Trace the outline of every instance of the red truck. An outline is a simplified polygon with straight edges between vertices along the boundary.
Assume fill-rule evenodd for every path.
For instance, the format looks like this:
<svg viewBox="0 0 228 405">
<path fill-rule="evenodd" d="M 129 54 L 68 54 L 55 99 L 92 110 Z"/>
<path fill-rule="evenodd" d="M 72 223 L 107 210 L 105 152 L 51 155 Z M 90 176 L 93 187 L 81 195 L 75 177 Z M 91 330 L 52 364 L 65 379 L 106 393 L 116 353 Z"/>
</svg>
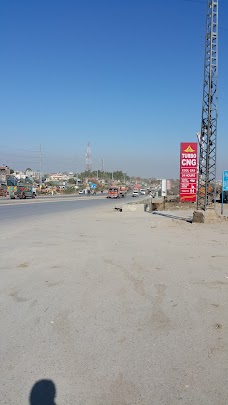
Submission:
<svg viewBox="0 0 228 405">
<path fill-rule="evenodd" d="M 107 198 L 122 198 L 126 196 L 127 192 L 126 187 L 122 186 L 118 186 L 120 187 L 111 187 L 108 189 L 108 193 Z"/>
</svg>

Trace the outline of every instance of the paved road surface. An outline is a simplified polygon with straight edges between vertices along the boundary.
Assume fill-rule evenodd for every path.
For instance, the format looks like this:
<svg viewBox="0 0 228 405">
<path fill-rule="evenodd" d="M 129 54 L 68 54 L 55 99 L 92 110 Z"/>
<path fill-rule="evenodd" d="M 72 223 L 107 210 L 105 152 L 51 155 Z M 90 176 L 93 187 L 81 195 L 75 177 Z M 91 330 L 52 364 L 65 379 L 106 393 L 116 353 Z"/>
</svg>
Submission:
<svg viewBox="0 0 228 405">
<path fill-rule="evenodd" d="M 56 213 L 62 213 L 75 210 L 79 210 L 91 207 L 96 208 L 103 205 L 112 206 L 119 206 L 125 203 L 135 201 L 135 198 L 128 196 L 120 200 L 114 200 L 108 199 L 104 196 L 70 196 L 72 197 L 66 196 L 65 198 L 61 196 L 56 198 L 54 197 L 45 197 L 36 199 L 20 200 L 6 200 L 2 202 L 0 200 L 0 222 L 10 221 L 14 221 L 23 218 L 28 217 L 32 218 L 41 216 L 42 215 L 48 215 Z M 142 200 L 146 197 L 141 195 L 136 201 Z"/>
</svg>

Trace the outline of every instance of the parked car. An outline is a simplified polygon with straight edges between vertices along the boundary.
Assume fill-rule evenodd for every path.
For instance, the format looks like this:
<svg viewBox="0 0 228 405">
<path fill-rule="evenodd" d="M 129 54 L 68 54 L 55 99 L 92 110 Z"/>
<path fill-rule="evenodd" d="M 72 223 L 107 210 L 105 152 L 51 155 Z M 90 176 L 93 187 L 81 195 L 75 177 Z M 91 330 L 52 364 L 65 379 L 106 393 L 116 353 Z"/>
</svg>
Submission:
<svg viewBox="0 0 228 405">
<path fill-rule="evenodd" d="M 223 201 L 224 203 L 228 203 L 228 191 L 224 191 L 223 194 Z M 220 195 L 220 202 L 222 202 L 222 192 Z"/>
</svg>

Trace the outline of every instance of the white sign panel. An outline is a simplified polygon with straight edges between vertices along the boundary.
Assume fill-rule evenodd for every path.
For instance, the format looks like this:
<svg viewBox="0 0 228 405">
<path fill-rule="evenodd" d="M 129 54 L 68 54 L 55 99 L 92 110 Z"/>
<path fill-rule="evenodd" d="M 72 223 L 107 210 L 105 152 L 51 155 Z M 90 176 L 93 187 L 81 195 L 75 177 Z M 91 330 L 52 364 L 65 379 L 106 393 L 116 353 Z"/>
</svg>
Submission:
<svg viewBox="0 0 228 405">
<path fill-rule="evenodd" d="M 161 195 L 162 197 L 166 197 L 167 195 L 167 183 L 166 179 L 162 179 L 162 186 Z"/>
</svg>

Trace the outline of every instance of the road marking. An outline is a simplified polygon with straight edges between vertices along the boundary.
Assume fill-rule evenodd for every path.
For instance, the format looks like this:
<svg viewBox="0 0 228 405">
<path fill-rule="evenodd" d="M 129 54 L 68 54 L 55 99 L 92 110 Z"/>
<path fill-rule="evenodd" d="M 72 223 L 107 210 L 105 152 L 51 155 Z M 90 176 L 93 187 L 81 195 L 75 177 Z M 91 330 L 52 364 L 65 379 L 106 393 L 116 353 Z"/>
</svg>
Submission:
<svg viewBox="0 0 228 405">
<path fill-rule="evenodd" d="M 2 201 L 0 204 L 0 206 L 6 206 L 25 205 L 37 204 L 42 203 L 40 204 L 47 203 L 52 203 L 71 201 L 69 202 L 76 201 L 74 202 L 81 201 L 88 201 L 104 199 L 104 200 L 106 199 L 102 196 L 96 196 L 94 197 L 88 197 L 82 198 L 84 197 L 70 198 L 60 198 L 40 199 L 36 200 L 34 199 L 18 201 L 12 201 L 8 200 L 3 203 Z"/>
</svg>

